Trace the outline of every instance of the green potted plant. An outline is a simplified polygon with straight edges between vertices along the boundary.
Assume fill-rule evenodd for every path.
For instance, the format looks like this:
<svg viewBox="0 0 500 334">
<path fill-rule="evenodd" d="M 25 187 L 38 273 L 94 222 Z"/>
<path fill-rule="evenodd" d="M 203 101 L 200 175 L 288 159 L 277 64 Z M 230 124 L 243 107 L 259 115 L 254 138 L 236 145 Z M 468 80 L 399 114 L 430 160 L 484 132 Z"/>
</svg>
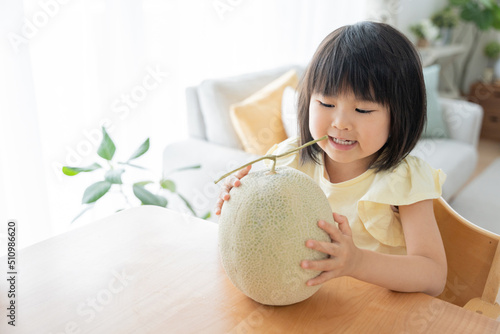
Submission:
<svg viewBox="0 0 500 334">
<path fill-rule="evenodd" d="M 88 166 L 82 167 L 64 166 L 61 171 L 68 176 L 73 176 L 83 173 L 93 172 L 99 170 L 103 172 L 104 176 L 97 181 L 86 188 L 82 198 L 83 210 L 74 218 L 72 222 L 76 220 L 89 210 L 93 208 L 97 201 L 107 194 L 111 194 L 110 190 L 114 188 L 122 196 L 125 201 L 124 207 L 119 209 L 118 211 L 137 205 L 151 205 L 167 207 L 168 203 L 167 194 L 171 194 L 180 198 L 190 212 L 195 216 L 198 216 L 189 201 L 177 191 L 175 183 L 170 179 L 164 177 L 158 180 L 140 180 L 128 185 L 123 180 L 122 175 L 130 168 L 145 170 L 147 169 L 135 164 L 135 160 L 143 155 L 149 150 L 150 142 L 148 138 L 133 152 L 127 160 L 123 161 L 116 161 L 115 156 L 116 146 L 104 127 L 102 129 L 103 138 L 97 150 L 97 155 L 104 161 L 100 163 L 96 162 Z M 185 167 L 172 171 L 171 173 L 178 172 L 189 169 L 196 169 L 202 167 L 199 165 Z M 210 211 L 199 218 L 208 219 L 210 216 Z"/>
<path fill-rule="evenodd" d="M 466 73 L 473 54 L 477 49 L 480 40 L 483 33 L 491 29 L 500 30 L 500 7 L 497 0 L 449 0 L 450 5 L 458 9 L 459 13 L 460 19 L 468 23 L 472 24 L 474 36 L 473 35 L 472 43 L 469 47 L 462 66 L 462 70 L 459 79 L 459 85 L 460 89 L 463 89 Z"/>
<path fill-rule="evenodd" d="M 492 83 L 494 80 L 494 70 L 495 64 L 498 60 L 500 56 L 500 43 L 497 41 L 491 41 L 486 44 L 483 50 L 484 55 L 488 58 L 488 62 L 483 75 L 483 80 L 488 83 Z"/>
<path fill-rule="evenodd" d="M 449 6 L 435 13 L 431 17 L 431 21 L 435 26 L 439 28 L 440 32 L 440 38 L 443 45 L 447 45 L 451 42 L 452 32 L 453 28 L 458 24 L 459 18 L 455 10 L 450 6 Z"/>
<path fill-rule="evenodd" d="M 423 48 L 429 46 L 431 42 L 435 40 L 438 37 L 439 33 L 438 29 L 432 23 L 428 18 L 410 26 L 410 30 L 417 38 L 417 44 L 416 42 L 417 47 Z"/>
</svg>

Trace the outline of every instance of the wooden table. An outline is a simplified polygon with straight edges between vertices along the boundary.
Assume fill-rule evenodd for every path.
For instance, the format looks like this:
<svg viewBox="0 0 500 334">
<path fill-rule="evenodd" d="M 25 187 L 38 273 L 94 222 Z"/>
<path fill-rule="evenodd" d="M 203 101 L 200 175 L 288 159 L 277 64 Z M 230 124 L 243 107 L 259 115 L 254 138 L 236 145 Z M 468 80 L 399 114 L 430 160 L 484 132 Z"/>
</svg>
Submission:
<svg viewBox="0 0 500 334">
<path fill-rule="evenodd" d="M 241 333 L 492 333 L 500 333 L 500 322 L 482 316 L 420 293 L 397 293 L 347 277 L 329 281 L 311 298 L 295 305 L 280 307 L 263 306 L 246 297 L 231 284 L 219 262 L 217 246 L 217 225 L 158 207 L 139 207 L 118 213 L 113 216 L 34 245 L 19 252 L 18 261 L 17 309 L 15 329 L 7 325 L 6 310 L 8 303 L 5 278 L 1 278 L 0 313 L 0 333 Z M 6 274 L 6 257 L 1 257 L 1 266 Z"/>
</svg>

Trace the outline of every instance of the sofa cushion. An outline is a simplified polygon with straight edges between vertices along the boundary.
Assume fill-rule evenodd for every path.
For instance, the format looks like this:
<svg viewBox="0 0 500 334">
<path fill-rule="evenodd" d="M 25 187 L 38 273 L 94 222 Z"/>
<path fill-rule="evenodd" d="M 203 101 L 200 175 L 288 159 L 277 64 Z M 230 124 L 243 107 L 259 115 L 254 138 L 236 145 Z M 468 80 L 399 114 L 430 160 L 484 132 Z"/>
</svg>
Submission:
<svg viewBox="0 0 500 334">
<path fill-rule="evenodd" d="M 281 117 L 281 105 L 283 92 L 286 87 L 296 87 L 298 83 L 298 79 L 296 71 L 292 69 L 270 83 L 241 102 L 234 104 L 230 106 L 230 115 L 235 130 L 246 152 L 263 155 L 268 151 L 270 147 L 287 139 L 287 135 L 285 131 Z"/>
<path fill-rule="evenodd" d="M 444 121 L 442 109 L 439 100 L 438 88 L 439 80 L 440 66 L 436 64 L 423 69 L 423 72 L 426 89 L 427 101 L 427 122 L 423 132 L 422 137 L 427 138 L 448 138 L 448 133 L 447 128 Z"/>
<path fill-rule="evenodd" d="M 477 151 L 473 145 L 458 141 L 448 139 L 424 138 L 419 141 L 411 154 L 419 157 L 425 160 L 434 168 L 443 170 L 447 177 L 443 187 L 443 192 L 442 197 L 448 201 L 464 186 L 473 172 L 477 163 L 478 155 Z"/>
<path fill-rule="evenodd" d="M 198 97 L 201 110 L 206 127 L 206 135 L 208 141 L 221 145 L 234 148 L 244 149 L 234 129 L 229 115 L 230 105 L 242 101 L 260 89 L 292 68 L 296 69 L 300 77 L 303 70 L 301 66 L 286 66 L 275 69 L 228 78 L 203 81 L 198 88 Z"/>
<path fill-rule="evenodd" d="M 282 102 L 281 112 L 281 116 L 284 128 L 288 138 L 290 138 L 298 136 L 297 111 L 298 107 L 298 92 L 294 88 L 290 87 L 286 87 L 283 93 Z"/>
</svg>

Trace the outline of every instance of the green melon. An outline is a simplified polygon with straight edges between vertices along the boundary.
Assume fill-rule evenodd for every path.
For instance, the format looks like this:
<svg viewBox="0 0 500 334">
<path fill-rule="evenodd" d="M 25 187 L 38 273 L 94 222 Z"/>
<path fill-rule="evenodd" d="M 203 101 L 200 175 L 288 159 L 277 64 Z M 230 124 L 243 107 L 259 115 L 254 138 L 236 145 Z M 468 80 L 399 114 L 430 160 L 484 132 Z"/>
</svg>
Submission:
<svg viewBox="0 0 500 334">
<path fill-rule="evenodd" d="M 300 268 L 301 260 L 318 260 L 327 258 L 326 254 L 307 248 L 304 243 L 310 239 L 325 241 L 330 241 L 329 235 L 317 226 L 317 221 L 322 220 L 333 223 L 332 211 L 325 195 L 318 185 L 307 175 L 291 167 L 279 167 L 274 175 L 264 170 L 251 173 L 241 179 L 241 186 L 232 188 L 230 200 L 224 203 L 219 220 L 219 250 L 223 266 L 232 283 L 247 296 L 260 303 L 268 305 L 289 305 L 305 300 L 317 292 L 320 286 L 307 286 L 306 282 L 321 272 Z"/>
</svg>

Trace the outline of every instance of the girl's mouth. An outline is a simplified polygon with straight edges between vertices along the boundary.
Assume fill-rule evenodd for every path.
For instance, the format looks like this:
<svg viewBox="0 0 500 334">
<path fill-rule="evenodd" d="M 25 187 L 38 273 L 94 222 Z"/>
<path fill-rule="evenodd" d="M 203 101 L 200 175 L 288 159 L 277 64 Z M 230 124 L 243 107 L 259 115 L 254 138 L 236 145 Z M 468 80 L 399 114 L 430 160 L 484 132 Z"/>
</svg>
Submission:
<svg viewBox="0 0 500 334">
<path fill-rule="evenodd" d="M 351 145 L 355 143 L 357 142 L 353 140 L 346 140 L 340 139 L 333 137 L 332 136 L 332 140 L 336 143 L 342 145 Z"/>
<path fill-rule="evenodd" d="M 357 143 L 357 141 L 353 140 L 341 139 L 334 137 L 329 137 L 329 140 L 331 144 L 335 149 L 340 150 L 349 150 L 354 147 Z"/>
</svg>

